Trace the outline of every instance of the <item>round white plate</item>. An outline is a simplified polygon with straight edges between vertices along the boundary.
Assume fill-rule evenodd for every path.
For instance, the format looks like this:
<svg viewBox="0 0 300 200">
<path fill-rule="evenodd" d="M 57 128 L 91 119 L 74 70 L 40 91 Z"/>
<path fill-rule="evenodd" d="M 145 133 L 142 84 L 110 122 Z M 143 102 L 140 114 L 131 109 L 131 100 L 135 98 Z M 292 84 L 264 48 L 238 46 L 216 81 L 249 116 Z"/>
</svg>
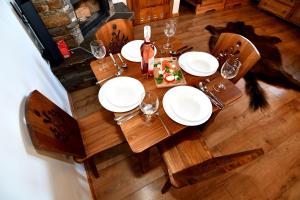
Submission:
<svg viewBox="0 0 300 200">
<path fill-rule="evenodd" d="M 171 109 L 172 107 L 174 113 L 179 117 L 187 121 L 191 121 L 194 122 L 202 120 L 204 118 L 203 114 L 209 113 L 209 107 L 203 106 L 203 102 L 205 103 L 208 99 L 205 94 L 204 94 L 200 91 L 192 87 L 177 87 L 176 92 L 175 98 L 171 98 Z"/>
<path fill-rule="evenodd" d="M 219 65 L 218 61 L 215 57 L 210 54 L 203 52 L 198 52 L 192 51 L 194 52 L 189 52 L 185 53 L 180 56 L 178 61 L 181 68 L 188 73 L 195 76 L 209 76 L 213 74 L 217 71 Z"/>
<path fill-rule="evenodd" d="M 199 90 L 195 88 L 188 86 L 177 86 L 167 91 L 163 98 L 163 107 L 168 116 L 173 120 L 178 123 L 189 126 L 196 126 L 201 124 L 207 121 L 210 117 L 212 113 L 212 105 L 210 101 L 206 95 Z M 192 95 L 191 97 L 187 97 L 186 99 L 181 99 L 183 94 L 188 95 Z M 185 105 L 188 103 L 192 103 L 194 105 Z M 193 102 L 198 99 L 201 102 Z M 185 103 L 184 100 L 188 100 Z M 195 96 L 195 98 L 192 97 Z M 193 116 L 190 115 L 195 115 Z"/>
<path fill-rule="evenodd" d="M 142 40 L 134 40 L 127 43 L 127 44 L 122 47 L 121 52 L 122 56 L 126 59 L 133 62 L 141 62 L 141 52 L 140 48 L 144 41 Z M 154 55 L 156 55 L 157 51 L 156 47 L 154 47 Z"/>
<path fill-rule="evenodd" d="M 139 105 L 142 99 L 142 96 L 145 95 L 145 91 L 143 86 L 141 82 L 133 78 L 123 76 L 125 77 L 117 77 L 110 80 L 105 83 L 100 89 L 98 95 L 99 100 L 101 105 L 108 110 L 109 110 L 113 112 L 125 112 L 129 111 L 133 109 Z"/>
</svg>

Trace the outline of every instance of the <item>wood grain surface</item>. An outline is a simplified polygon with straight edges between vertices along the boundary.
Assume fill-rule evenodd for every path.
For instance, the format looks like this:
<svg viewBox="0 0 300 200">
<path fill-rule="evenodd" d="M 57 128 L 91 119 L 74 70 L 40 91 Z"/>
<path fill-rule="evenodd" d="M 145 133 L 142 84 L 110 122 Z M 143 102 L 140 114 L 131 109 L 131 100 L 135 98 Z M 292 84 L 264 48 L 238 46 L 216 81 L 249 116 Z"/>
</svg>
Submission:
<svg viewBox="0 0 300 200">
<path fill-rule="evenodd" d="M 142 174 L 139 168 L 138 161 L 126 142 L 121 145 L 102 153 L 96 160 L 98 170 L 101 174 L 101 178 L 96 179 L 92 176 L 91 171 L 87 170 L 88 175 L 95 200 L 119 200 L 138 200 L 142 199 L 169 200 L 187 199 L 192 200 L 234 200 L 238 199 L 251 200 L 255 199 L 264 200 L 284 199 L 297 200 L 300 196 L 300 135 L 300 109 L 299 92 L 270 85 L 259 81 L 259 85 L 265 89 L 270 105 L 269 109 L 254 112 L 248 109 L 249 100 L 244 89 L 244 80 L 240 80 L 236 85 L 243 93 L 242 97 L 235 103 L 220 112 L 214 121 L 202 134 L 210 151 L 216 156 L 262 147 L 266 153 L 259 159 L 255 160 L 243 167 L 220 176 L 212 180 L 192 185 L 178 189 L 172 188 L 166 193 L 162 195 L 160 191 L 166 179 L 162 161 L 156 149 L 152 148 L 150 152 L 150 165 L 151 169 L 147 174 Z M 280 37 L 283 41 L 277 45 L 280 50 L 284 67 L 291 73 L 296 73 L 296 69 L 300 67 L 300 51 L 296 51 L 300 45 L 300 32 L 298 28 L 258 9 L 254 6 L 246 6 L 231 10 L 222 11 L 203 16 L 195 16 L 194 11 L 180 5 L 180 16 L 176 18 L 177 24 L 176 37 L 188 45 L 193 46 L 196 51 L 209 51 L 208 41 L 211 34 L 204 29 L 208 25 L 223 27 L 230 21 L 242 21 L 254 27 L 257 34 Z M 102 109 L 97 98 L 98 90 L 95 86 L 91 88 L 71 93 L 76 114 L 79 118 L 88 114 L 94 110 Z M 163 28 L 166 21 L 160 21 L 155 23 L 151 23 L 153 40 L 164 37 Z M 135 38 L 143 39 L 143 26 L 134 26 Z"/>
<path fill-rule="evenodd" d="M 105 46 L 107 51 L 107 56 L 108 54 L 109 53 L 119 53 L 123 45 L 132 40 L 133 40 L 134 36 L 133 29 L 132 21 L 130 20 L 120 19 L 116 19 L 108 22 L 103 25 L 96 31 L 95 36 L 97 40 L 99 40 L 103 41 L 104 45 Z"/>
<path fill-rule="evenodd" d="M 170 136 L 163 127 L 161 122 L 157 120 L 150 127 L 145 124 L 143 116 L 140 115 L 122 124 L 121 127 L 123 133 L 133 152 L 139 153 L 160 142 Z M 163 96 L 169 88 L 157 88 L 154 80 L 152 77 L 147 79 L 141 75 L 140 68 L 140 63 L 133 62 L 125 60 L 128 67 L 123 73 L 122 76 L 129 76 L 137 79 L 141 81 L 146 91 L 153 91 L 157 94 L 160 103 L 159 110 L 161 118 L 171 132 L 171 136 L 188 127 L 175 122 L 170 118 L 168 117 L 163 108 L 162 104 Z M 226 106 L 241 96 L 241 92 L 232 82 L 222 78 L 218 72 L 208 77 L 198 77 L 190 75 L 184 72 L 185 80 L 186 78 L 187 85 L 198 85 L 199 81 L 209 78 L 212 80 L 208 87 L 212 90 L 213 85 L 221 81 L 225 84 L 227 88 L 226 92 L 219 93 L 215 92 L 215 95 L 223 101 Z M 116 67 L 112 65 L 111 57 L 106 57 L 103 61 L 108 67 L 107 71 L 103 72 L 99 70 L 99 61 L 91 61 L 91 67 L 96 77 L 99 81 L 116 73 Z M 159 48 L 164 41 L 163 38 L 155 43 L 158 49 L 156 57 L 160 57 L 165 52 L 161 52 Z M 174 48 L 179 48 L 185 45 L 174 37 L 172 41 Z M 214 106 L 214 111 L 217 109 Z M 117 112 L 116 115 L 120 115 Z"/>
<path fill-rule="evenodd" d="M 79 127 L 77 121 L 38 91 L 35 90 L 29 94 L 26 101 L 25 112 L 25 116 L 26 122 L 32 142 L 35 148 L 42 151 L 59 154 L 75 156 L 81 158 L 85 158 L 86 154 Z"/>
<path fill-rule="evenodd" d="M 240 44 L 239 50 L 240 52 L 237 56 L 242 64 L 237 75 L 231 81 L 235 83 L 239 80 L 257 63 L 261 56 L 256 47 L 246 38 L 238 34 L 228 33 L 222 33 L 219 38 L 215 47 L 212 53 L 212 54 L 216 56 L 219 55 L 221 51 L 228 50 L 232 47 L 234 47 L 237 43 L 241 43 Z"/>
</svg>

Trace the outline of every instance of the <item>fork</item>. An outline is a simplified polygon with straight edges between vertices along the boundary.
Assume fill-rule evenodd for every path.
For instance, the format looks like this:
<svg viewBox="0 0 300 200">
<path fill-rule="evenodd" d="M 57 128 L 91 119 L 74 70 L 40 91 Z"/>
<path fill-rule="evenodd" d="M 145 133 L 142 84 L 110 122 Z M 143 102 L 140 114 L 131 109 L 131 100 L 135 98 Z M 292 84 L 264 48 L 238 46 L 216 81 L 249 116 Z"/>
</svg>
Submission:
<svg viewBox="0 0 300 200">
<path fill-rule="evenodd" d="M 108 77 L 96 82 L 96 84 L 101 84 L 101 83 L 106 81 L 114 77 L 119 77 L 122 73 L 122 71 L 118 70 L 116 73 Z"/>
<path fill-rule="evenodd" d="M 130 116 L 135 113 L 139 111 L 140 111 L 140 107 L 139 106 L 137 107 L 128 113 L 118 116 L 114 118 L 115 121 L 119 121 Z"/>
<path fill-rule="evenodd" d="M 121 54 L 119 53 L 117 54 L 122 63 L 122 67 L 121 65 L 122 68 L 127 68 L 128 66 L 127 65 L 122 58 Z"/>
<path fill-rule="evenodd" d="M 110 57 L 113 62 L 113 64 L 117 69 L 119 73 L 120 70 L 122 74 L 123 70 L 120 66 L 119 66 L 114 57 L 111 52 L 110 54 L 109 52 Z"/>
<path fill-rule="evenodd" d="M 120 125 L 125 122 L 128 121 L 136 116 L 138 116 L 141 112 L 141 110 L 138 110 L 132 113 L 127 116 L 125 116 L 122 118 L 120 120 L 116 121 L 118 125 Z"/>
<path fill-rule="evenodd" d="M 155 114 L 157 115 L 163 126 L 166 131 L 169 135 L 172 135 L 170 130 L 168 128 L 165 123 L 161 118 L 159 114 L 159 112 L 158 110 Z"/>
<path fill-rule="evenodd" d="M 224 103 L 218 98 L 210 91 L 208 89 L 206 85 L 205 86 L 203 82 L 199 82 L 199 86 L 200 90 L 202 90 L 205 94 L 206 92 L 207 96 L 212 102 L 214 104 L 219 108 L 222 109 L 224 108 Z"/>
<path fill-rule="evenodd" d="M 172 54 L 176 55 L 176 54 L 182 50 L 186 49 L 187 48 L 189 47 L 186 45 L 182 47 L 177 49 L 178 50 L 170 50 L 169 53 Z"/>
</svg>

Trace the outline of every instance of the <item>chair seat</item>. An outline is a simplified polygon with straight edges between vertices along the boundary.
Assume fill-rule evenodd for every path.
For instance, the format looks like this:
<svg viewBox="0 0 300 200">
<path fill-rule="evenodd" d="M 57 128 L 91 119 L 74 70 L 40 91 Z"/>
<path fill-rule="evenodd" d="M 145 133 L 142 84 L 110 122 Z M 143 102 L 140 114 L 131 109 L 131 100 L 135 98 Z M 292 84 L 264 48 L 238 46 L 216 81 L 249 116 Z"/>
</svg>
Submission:
<svg viewBox="0 0 300 200">
<path fill-rule="evenodd" d="M 122 143 L 125 139 L 120 128 L 114 121 L 114 117 L 113 113 L 103 109 L 96 112 L 83 118 L 77 120 L 80 130 L 87 158 L 92 156 L 100 152 Z"/>
<path fill-rule="evenodd" d="M 170 176 L 170 180 L 173 186 L 180 187 L 183 185 L 180 181 L 173 178 L 173 175 L 184 170 L 196 165 L 204 162 L 212 158 L 211 152 L 210 154 L 205 143 L 199 136 L 199 132 L 196 131 L 188 132 L 188 130 L 180 134 L 179 137 L 174 137 L 169 140 L 165 141 L 164 143 L 160 144 L 159 148 L 161 152 L 162 157 L 167 167 L 169 176 Z"/>
<path fill-rule="evenodd" d="M 203 140 L 199 137 L 197 132 L 195 131 L 191 133 L 186 132 L 182 133 L 179 137 L 175 137 L 170 140 L 165 141 L 165 142 L 159 146 L 162 156 L 170 172 L 174 174 L 183 170 L 190 167 L 203 162 L 212 158 L 211 154 L 208 150 Z"/>
<path fill-rule="evenodd" d="M 163 159 L 167 167 L 168 171 L 169 179 L 163 188 L 162 193 L 166 192 L 169 187 L 169 183 L 174 186 L 179 188 L 189 184 L 192 184 L 202 180 L 208 179 L 215 176 L 222 174 L 244 165 L 257 158 L 264 153 L 262 149 L 256 149 L 227 155 L 223 156 L 213 157 L 206 145 L 204 140 L 200 136 L 198 131 L 194 129 L 193 131 L 181 133 L 180 137 L 174 137 L 166 141 L 159 146 Z"/>
</svg>

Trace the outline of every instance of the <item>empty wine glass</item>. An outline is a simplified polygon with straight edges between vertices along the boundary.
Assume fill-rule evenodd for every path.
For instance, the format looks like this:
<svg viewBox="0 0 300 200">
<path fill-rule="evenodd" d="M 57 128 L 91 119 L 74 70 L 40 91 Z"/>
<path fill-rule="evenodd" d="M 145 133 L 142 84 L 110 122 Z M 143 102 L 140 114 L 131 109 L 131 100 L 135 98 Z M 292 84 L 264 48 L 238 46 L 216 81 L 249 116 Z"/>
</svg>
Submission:
<svg viewBox="0 0 300 200">
<path fill-rule="evenodd" d="M 227 79 L 231 79 L 235 77 L 238 73 L 241 66 L 241 63 L 237 57 L 233 57 L 226 60 L 221 69 L 221 74 L 223 78 Z M 220 83 L 213 86 L 213 87 L 217 92 L 221 92 L 226 90 L 226 86 L 222 83 Z"/>
<path fill-rule="evenodd" d="M 148 91 L 142 96 L 142 100 L 140 104 L 140 108 L 143 113 L 145 116 L 145 121 L 147 125 L 151 125 L 151 122 L 153 114 L 155 114 L 158 109 L 159 105 L 159 101 L 157 96 L 154 92 L 150 91 Z"/>
<path fill-rule="evenodd" d="M 165 25 L 164 32 L 167 37 L 167 43 L 163 45 L 164 50 L 165 49 L 169 49 L 171 48 L 171 44 L 169 42 L 169 38 L 173 36 L 175 34 L 176 30 L 176 22 L 174 20 L 170 20 L 168 21 L 167 21 Z"/>
<path fill-rule="evenodd" d="M 102 63 L 102 59 L 105 57 L 106 53 L 106 49 L 102 41 L 100 40 L 94 40 L 90 42 L 91 51 L 95 58 L 97 58 L 100 65 L 99 68 L 100 71 L 103 71 L 107 69 L 107 66 L 106 65 Z"/>
</svg>

